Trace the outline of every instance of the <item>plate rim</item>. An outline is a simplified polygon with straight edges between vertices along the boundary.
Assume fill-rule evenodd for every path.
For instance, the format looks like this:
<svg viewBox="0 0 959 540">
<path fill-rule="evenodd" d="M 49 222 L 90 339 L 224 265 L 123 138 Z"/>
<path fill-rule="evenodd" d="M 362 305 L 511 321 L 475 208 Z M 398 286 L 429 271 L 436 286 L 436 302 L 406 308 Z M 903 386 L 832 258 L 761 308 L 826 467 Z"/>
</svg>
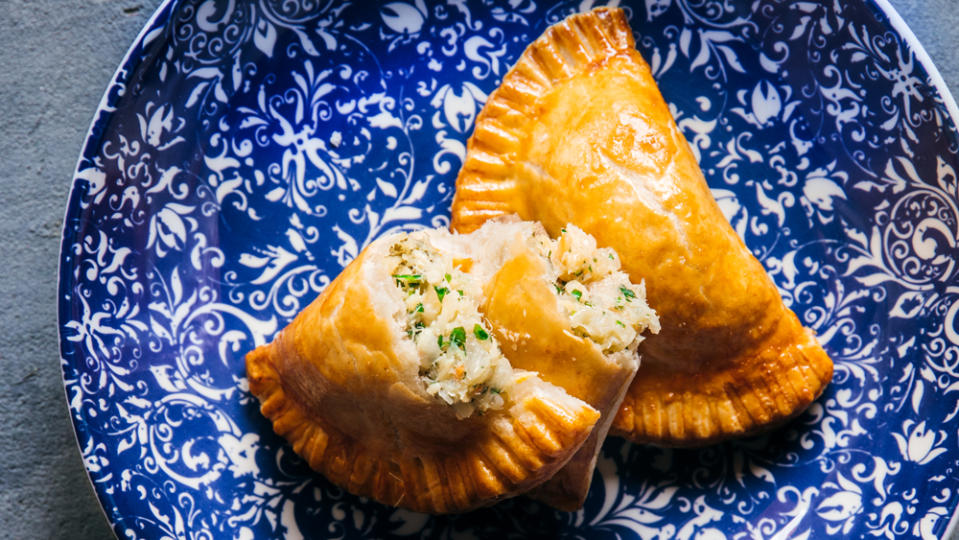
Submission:
<svg viewBox="0 0 959 540">
<path fill-rule="evenodd" d="M 98 123 L 105 120 L 114 112 L 110 105 L 110 94 L 121 81 L 121 76 L 127 74 L 124 81 L 128 80 L 133 68 L 142 63 L 143 58 L 134 60 L 137 53 L 142 50 L 145 38 L 156 28 L 161 18 L 169 18 L 173 5 L 181 0 L 162 0 L 132 41 L 106 86 L 86 130 L 79 154 L 75 163 L 63 213 L 58 253 L 56 283 L 56 316 L 60 380 L 64 399 L 72 430 L 73 440 L 83 466 L 87 483 L 93 492 L 101 514 L 105 519 L 114 535 L 119 538 L 118 529 L 120 521 L 107 510 L 106 500 L 111 495 L 95 483 L 83 454 L 80 437 L 78 422 L 70 406 L 70 399 L 65 370 L 67 362 L 64 353 L 65 338 L 64 333 L 64 310 L 62 306 L 61 288 L 63 281 L 65 252 L 69 249 L 66 243 L 69 215 L 76 204 L 78 173 L 85 157 L 92 145 L 103 139 L 94 132 Z"/>
<path fill-rule="evenodd" d="M 102 140 L 104 133 L 96 133 L 95 129 L 99 123 L 106 121 L 116 111 L 111 105 L 111 94 L 121 82 L 128 82 L 133 71 L 144 61 L 144 57 L 135 57 L 144 49 L 144 42 L 151 32 L 158 30 L 168 24 L 174 6 L 183 0 L 162 0 L 134 38 L 105 87 L 85 134 L 69 185 L 61 226 L 56 279 L 56 316 L 60 378 L 65 404 L 70 418 L 74 443 L 81 459 L 87 481 L 94 494 L 102 516 L 106 519 L 113 533 L 117 536 L 120 519 L 107 510 L 106 501 L 113 498 L 104 488 L 95 483 L 83 454 L 80 438 L 79 422 L 71 409 L 66 377 L 64 322 L 65 311 L 61 297 L 64 271 L 64 256 L 69 247 L 65 242 L 69 225 L 67 218 L 76 204 L 75 200 L 80 194 L 77 189 L 78 175 L 85 156 L 90 149 Z M 953 131 L 959 140 L 959 105 L 936 64 L 909 25 L 889 0 L 857 0 L 864 5 L 870 5 L 884 17 L 888 25 L 910 48 L 919 64 L 926 73 L 927 81 L 939 96 Z M 943 540 L 952 540 L 959 537 L 959 503 L 957 503 L 943 533 Z"/>
<path fill-rule="evenodd" d="M 928 80 L 941 98 L 954 131 L 959 137 L 959 106 L 941 73 L 916 35 L 892 4 L 890 0 L 862 0 L 867 3 L 872 3 L 887 19 L 889 25 L 907 44 L 911 48 L 916 59 L 926 72 Z M 942 540 L 955 540 L 959 529 L 959 502 L 952 509 L 952 515 L 943 533 Z"/>
<path fill-rule="evenodd" d="M 959 131 L 959 126 L 956 121 L 959 117 L 959 106 L 956 101 L 940 71 L 918 38 L 889 0 L 862 0 L 866 2 L 873 2 L 887 18 L 890 25 L 908 44 L 913 51 L 917 59 L 927 73 L 930 82 L 942 98 L 944 104 L 954 127 Z"/>
</svg>

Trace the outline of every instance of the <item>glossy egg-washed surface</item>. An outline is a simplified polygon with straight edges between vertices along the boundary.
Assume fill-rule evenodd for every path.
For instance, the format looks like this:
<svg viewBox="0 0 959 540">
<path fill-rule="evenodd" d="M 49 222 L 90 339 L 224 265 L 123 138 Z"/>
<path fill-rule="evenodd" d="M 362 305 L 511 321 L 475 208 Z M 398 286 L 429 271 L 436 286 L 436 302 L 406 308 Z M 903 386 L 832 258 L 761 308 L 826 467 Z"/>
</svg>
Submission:
<svg viewBox="0 0 959 540">
<path fill-rule="evenodd" d="M 567 223 L 576 223 L 603 244 L 618 251 L 631 280 L 647 282 L 650 301 L 663 321 L 661 331 L 640 344 L 642 364 L 616 416 L 612 431 L 633 441 L 668 446 L 701 446 L 734 437 L 767 431 L 806 410 L 832 378 L 832 361 L 782 301 L 775 285 L 730 226 L 710 192 L 691 149 L 679 132 L 647 64 L 636 50 L 624 11 L 606 8 L 572 16 L 551 27 L 526 50 L 478 115 L 457 185 L 451 212 L 451 229 L 465 233 L 492 216 L 518 213 L 521 218 L 541 221 L 549 234 L 559 235 Z"/>
<path fill-rule="evenodd" d="M 366 243 L 392 229 L 447 224 L 452 187 L 476 113 L 522 50 L 546 28 L 580 7 L 577 3 L 460 3 L 172 2 L 164 5 L 131 52 L 104 98 L 81 158 L 65 222 L 59 297 L 64 379 L 81 449 L 101 501 L 120 536 L 255 537 L 302 534 L 316 537 L 441 536 L 467 530 L 481 536 L 791 537 L 941 535 L 956 505 L 959 368 L 957 267 L 957 138 L 943 100 L 909 45 L 874 4 L 855 1 L 836 4 L 760 1 L 753 5 L 668 0 L 627 3 L 636 40 L 727 218 L 770 273 L 788 305 L 818 334 L 836 364 L 833 382 L 806 414 L 767 436 L 696 450 L 666 450 L 609 439 L 600 458 L 598 477 L 581 513 L 562 513 L 522 498 L 463 516 L 429 518 L 345 494 L 309 469 L 273 432 L 246 388 L 242 356 L 292 319 Z"/>
</svg>

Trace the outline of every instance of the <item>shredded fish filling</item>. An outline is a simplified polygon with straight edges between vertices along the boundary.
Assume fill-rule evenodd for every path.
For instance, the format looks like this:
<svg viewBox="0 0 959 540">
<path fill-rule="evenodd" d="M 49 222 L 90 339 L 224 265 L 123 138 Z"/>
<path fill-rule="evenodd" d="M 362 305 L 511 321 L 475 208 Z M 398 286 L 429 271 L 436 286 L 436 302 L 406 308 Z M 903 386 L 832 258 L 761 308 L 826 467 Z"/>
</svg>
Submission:
<svg viewBox="0 0 959 540">
<path fill-rule="evenodd" d="M 451 406 L 460 419 L 476 413 L 481 414 L 490 409 L 500 409 L 504 404 L 503 394 L 509 390 L 512 370 L 477 307 L 481 291 L 470 275 L 455 268 L 453 259 L 437 251 L 422 234 L 412 233 L 390 247 L 390 255 L 396 258 L 396 265 L 392 273 L 393 282 L 405 295 L 405 332 L 416 346 L 420 361 L 419 374 L 424 383 L 426 392 Z"/>
<path fill-rule="evenodd" d="M 459 419 L 505 406 L 504 395 L 510 391 L 513 371 L 479 309 L 483 288 L 470 274 L 459 269 L 452 256 L 434 247 L 425 232 L 414 232 L 396 241 L 390 248 L 393 281 L 404 297 L 403 330 L 416 348 L 420 360 L 419 375 L 427 393 L 452 407 Z M 635 351 L 644 331 L 659 332 L 659 322 L 655 312 L 645 303 L 645 285 L 631 283 L 627 274 L 621 271 L 618 255 L 610 248 L 598 248 L 595 239 L 578 228 L 569 224 L 555 241 L 543 233 L 534 233 L 529 239 L 550 267 L 548 279 L 574 333 L 595 343 L 607 354 Z"/>
<path fill-rule="evenodd" d="M 630 282 L 628 275 L 621 271 L 619 258 L 611 248 L 597 248 L 595 239 L 575 226 L 566 225 L 558 239 L 541 245 L 550 261 L 557 276 L 554 286 L 558 299 L 569 315 L 572 328 L 577 334 L 593 341 L 607 354 L 628 350 L 634 351 L 643 338 L 640 334 L 647 330 L 658 334 L 660 327 L 658 317 L 647 304 L 644 283 L 634 284 Z"/>
</svg>

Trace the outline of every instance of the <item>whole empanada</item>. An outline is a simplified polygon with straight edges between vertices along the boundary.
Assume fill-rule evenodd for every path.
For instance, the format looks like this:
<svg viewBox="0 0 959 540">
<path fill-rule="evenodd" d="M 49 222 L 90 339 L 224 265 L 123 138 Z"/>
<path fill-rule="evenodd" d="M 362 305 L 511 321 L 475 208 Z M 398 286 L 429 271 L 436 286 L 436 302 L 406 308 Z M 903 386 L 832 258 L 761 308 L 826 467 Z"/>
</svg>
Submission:
<svg viewBox="0 0 959 540">
<path fill-rule="evenodd" d="M 538 239 L 551 242 L 545 233 L 532 234 L 531 224 L 493 224 L 469 239 L 440 230 L 394 235 L 373 242 L 270 344 L 259 347 L 246 357 L 251 391 L 262 401 L 261 410 L 311 467 L 351 492 L 392 505 L 433 513 L 465 511 L 522 493 L 548 480 L 573 458 L 572 467 L 558 478 L 573 477 L 577 487 L 591 474 L 595 453 L 580 458 L 581 448 L 591 433 L 604 434 L 609 424 L 587 400 L 591 399 L 611 417 L 620 401 L 609 393 L 621 395 L 636 369 L 635 349 L 641 333 L 655 318 L 642 301 L 642 288 L 629 285 L 631 293 L 645 311 L 625 307 L 621 311 L 630 331 L 618 340 L 604 338 L 607 327 L 593 322 L 580 326 L 621 351 L 576 359 L 601 387 L 586 393 L 573 384 L 569 392 L 560 385 L 562 377 L 547 372 L 568 369 L 560 362 L 539 365 L 523 356 L 528 338 L 523 328 L 510 329 L 515 318 L 534 313 L 556 320 L 562 306 L 530 305 L 535 295 L 551 286 L 543 276 L 516 266 L 534 258 Z M 584 340 L 569 323 L 564 347 Z M 588 298 L 596 288 L 583 287 L 577 294 Z M 499 291 L 501 286 L 510 292 L 505 299 Z"/>
<path fill-rule="evenodd" d="M 613 431 L 637 441 L 680 446 L 697 445 L 762 430 L 796 416 L 820 394 L 831 378 L 832 362 L 813 336 L 784 304 L 775 285 L 730 226 L 714 200 L 692 152 L 672 118 L 644 60 L 635 49 L 631 31 L 622 10 L 601 8 L 585 14 L 575 15 L 550 28 L 525 51 L 479 114 L 458 181 L 452 211 L 452 229 L 468 233 L 491 217 L 515 213 L 523 219 L 540 220 L 551 235 L 572 222 L 618 252 L 630 277 L 646 281 L 649 303 L 661 315 L 662 331 L 639 346 L 643 363 L 614 422 Z"/>
</svg>

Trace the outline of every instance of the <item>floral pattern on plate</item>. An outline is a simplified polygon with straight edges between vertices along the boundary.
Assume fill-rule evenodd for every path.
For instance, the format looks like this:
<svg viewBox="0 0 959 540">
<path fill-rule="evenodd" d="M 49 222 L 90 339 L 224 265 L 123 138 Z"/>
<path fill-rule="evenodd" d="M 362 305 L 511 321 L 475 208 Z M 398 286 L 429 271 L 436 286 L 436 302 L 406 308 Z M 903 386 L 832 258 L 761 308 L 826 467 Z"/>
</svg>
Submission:
<svg viewBox="0 0 959 540">
<path fill-rule="evenodd" d="M 368 241 L 390 231 L 447 224 L 453 184 L 476 113 L 527 44 L 551 24 L 592 3 L 532 1 L 362 2 L 243 0 L 224 2 L 186 0 L 165 2 L 136 42 L 103 99 L 78 165 L 64 228 L 59 295 L 64 382 L 84 461 L 118 536 L 189 538 L 449 536 L 702 538 L 939 537 L 959 501 L 959 333 L 957 140 L 948 92 L 935 86 L 910 41 L 895 30 L 882 6 L 866 0 L 824 3 L 758 0 L 748 5 L 717 0 L 649 0 L 625 3 L 641 52 L 646 57 L 726 216 L 771 273 L 788 304 L 815 330 L 837 364 L 833 383 L 804 416 L 765 436 L 694 450 L 669 450 L 607 440 L 588 501 L 579 513 L 561 513 L 522 498 L 460 516 L 431 517 L 393 509 L 347 494 L 312 472 L 273 432 L 246 388 L 242 355 L 267 340 L 323 289 Z"/>
</svg>

